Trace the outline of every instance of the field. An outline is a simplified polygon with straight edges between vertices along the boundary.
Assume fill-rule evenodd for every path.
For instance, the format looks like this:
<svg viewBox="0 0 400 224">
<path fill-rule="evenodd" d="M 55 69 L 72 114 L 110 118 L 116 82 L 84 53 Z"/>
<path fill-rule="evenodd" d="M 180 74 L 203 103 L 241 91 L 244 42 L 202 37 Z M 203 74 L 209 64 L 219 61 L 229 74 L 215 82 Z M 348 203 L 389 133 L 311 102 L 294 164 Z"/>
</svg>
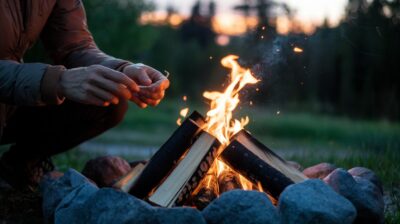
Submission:
<svg viewBox="0 0 400 224">
<path fill-rule="evenodd" d="M 386 207 L 386 223 L 400 223 L 400 124 L 396 124 L 385 121 L 364 121 L 316 114 L 302 113 L 293 113 L 282 111 L 278 112 L 258 107 L 249 107 L 238 112 L 237 116 L 247 115 L 251 118 L 247 129 L 262 142 L 286 159 L 295 161 L 306 167 L 323 162 L 329 162 L 346 169 L 358 166 L 363 166 L 374 170 L 384 183 Z M 184 105 L 179 105 L 180 100 L 163 102 L 159 107 L 141 110 L 132 105 L 124 120 L 119 126 L 81 146 L 67 153 L 56 156 L 55 161 L 58 167 L 62 170 L 72 167 L 81 170 L 84 164 L 89 159 L 104 154 L 112 154 L 121 155 L 129 160 L 148 158 L 169 136 L 177 126 L 176 121 L 180 110 Z M 206 110 L 205 104 L 189 105 L 191 109 L 195 108 L 200 112 L 204 114 Z M 134 151 L 150 151 L 142 153 L 126 153 L 127 149 Z M 113 147 L 112 151 L 101 150 Z"/>
</svg>

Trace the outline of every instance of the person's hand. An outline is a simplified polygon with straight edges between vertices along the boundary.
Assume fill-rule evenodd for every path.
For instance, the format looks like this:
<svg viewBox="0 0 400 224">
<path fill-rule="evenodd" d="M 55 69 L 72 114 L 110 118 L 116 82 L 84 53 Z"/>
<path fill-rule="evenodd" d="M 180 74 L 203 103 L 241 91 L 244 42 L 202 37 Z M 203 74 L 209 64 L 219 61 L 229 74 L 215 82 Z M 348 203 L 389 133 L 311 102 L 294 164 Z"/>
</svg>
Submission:
<svg viewBox="0 0 400 224">
<path fill-rule="evenodd" d="M 169 80 L 162 73 L 151 67 L 143 64 L 135 64 L 127 66 L 123 69 L 123 73 L 132 79 L 139 85 L 140 89 L 139 93 L 133 93 L 131 100 L 136 103 L 139 107 L 144 108 L 148 105 L 154 106 L 158 105 L 163 98 L 165 94 L 165 90 L 169 87 Z"/>
<path fill-rule="evenodd" d="M 65 97 L 70 100 L 80 103 L 101 106 L 107 106 L 111 104 L 118 104 L 121 98 L 127 100 L 131 98 L 133 93 L 138 93 L 140 90 L 138 85 L 129 77 L 122 73 L 100 65 L 91 65 L 93 66 L 70 69 L 66 70 L 61 76 L 58 89 L 58 95 L 61 97 Z"/>
</svg>

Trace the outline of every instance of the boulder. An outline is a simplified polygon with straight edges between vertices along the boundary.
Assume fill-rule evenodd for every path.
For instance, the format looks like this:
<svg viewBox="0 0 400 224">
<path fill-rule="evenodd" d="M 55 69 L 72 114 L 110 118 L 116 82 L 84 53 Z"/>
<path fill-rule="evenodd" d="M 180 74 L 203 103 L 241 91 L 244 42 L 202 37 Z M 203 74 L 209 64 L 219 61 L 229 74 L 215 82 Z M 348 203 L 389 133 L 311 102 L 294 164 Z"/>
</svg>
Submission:
<svg viewBox="0 0 400 224">
<path fill-rule="evenodd" d="M 55 178 L 52 176 L 45 176 L 40 184 L 40 188 L 42 195 L 43 199 L 42 204 L 44 219 L 47 221 L 54 220 L 54 213 L 57 207 L 64 198 L 71 192 L 82 185 L 92 183 L 88 179 L 74 169 L 69 169 L 63 176 L 59 176 Z"/>
<path fill-rule="evenodd" d="M 278 204 L 278 209 L 282 219 L 282 223 L 287 224 L 304 224 L 313 223 L 336 224 L 352 224 L 356 217 L 356 210 L 350 201 L 338 194 L 322 181 L 317 179 L 310 179 L 303 182 L 289 186 L 284 190 L 280 196 Z"/>
<path fill-rule="evenodd" d="M 223 194 L 207 206 L 202 212 L 208 224 L 221 223 L 237 224 L 247 223 L 245 224 L 255 223 L 263 223 L 267 224 L 280 223 L 280 218 L 275 207 L 272 204 L 266 194 L 256 191 L 233 190 Z"/>
<path fill-rule="evenodd" d="M 323 180 L 335 190 L 335 191 L 343 196 L 349 200 L 356 207 L 357 211 L 357 217 L 355 223 L 383 223 L 384 219 L 384 207 L 382 194 L 377 186 L 368 180 L 360 177 L 353 178 L 353 176 L 344 169 L 339 168 L 334 171 Z"/>
<path fill-rule="evenodd" d="M 199 210 L 192 208 L 176 207 L 178 208 L 155 208 L 154 211 L 153 216 L 155 220 L 154 224 L 155 223 L 166 224 L 189 224 L 187 223 L 194 224 L 206 224 L 206 222 L 201 213 Z"/>
<path fill-rule="evenodd" d="M 328 163 L 321 163 L 307 168 L 303 170 L 303 174 L 307 176 L 309 178 L 317 178 L 322 179 L 328 175 L 334 170 L 336 169 L 336 166 L 332 164 Z"/>
<path fill-rule="evenodd" d="M 85 210 L 86 212 L 85 206 L 87 200 L 94 194 L 99 190 L 97 187 L 90 183 L 85 183 L 76 188 L 63 198 L 63 199 L 56 208 L 54 218 L 54 223 L 61 224 L 66 223 L 64 224 L 75 223 L 83 223 L 86 217 Z"/>
<path fill-rule="evenodd" d="M 102 188 L 90 197 L 83 205 L 83 209 L 82 213 L 85 214 L 79 223 L 95 223 L 99 224 L 118 223 L 157 223 L 157 219 L 154 215 L 154 208 L 145 202 L 123 192 L 121 192 L 111 188 Z"/>
<path fill-rule="evenodd" d="M 371 182 L 376 185 L 383 195 L 383 190 L 382 183 L 379 178 L 374 172 L 367 168 L 363 167 L 355 167 L 347 171 L 354 177 L 356 177 L 355 176 L 369 180 Z"/>
<path fill-rule="evenodd" d="M 98 157 L 94 159 L 89 160 L 85 165 L 83 171 L 82 169 L 82 174 L 92 180 L 100 187 L 110 187 L 119 179 L 130 171 L 131 167 L 129 163 L 125 160 L 119 157 L 115 156 L 101 156 L 103 157 Z"/>
</svg>

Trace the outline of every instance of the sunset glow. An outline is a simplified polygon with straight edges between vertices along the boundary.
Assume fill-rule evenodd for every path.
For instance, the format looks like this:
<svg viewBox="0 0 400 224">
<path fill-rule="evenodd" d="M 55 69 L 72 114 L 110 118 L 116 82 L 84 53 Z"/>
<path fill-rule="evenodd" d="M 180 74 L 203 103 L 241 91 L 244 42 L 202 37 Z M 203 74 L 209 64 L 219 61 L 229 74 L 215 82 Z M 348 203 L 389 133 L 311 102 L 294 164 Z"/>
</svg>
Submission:
<svg viewBox="0 0 400 224">
<path fill-rule="evenodd" d="M 255 29 L 257 27 L 258 21 L 256 17 L 251 17 L 245 18 L 244 16 L 235 14 L 222 14 L 215 17 L 212 22 L 212 27 L 215 32 L 220 35 L 216 38 L 216 43 L 223 46 L 229 44 L 229 36 L 238 36 Z M 140 18 L 140 23 L 143 24 L 160 25 L 164 25 L 168 24 L 173 27 L 179 27 L 183 22 L 188 17 L 183 15 L 177 14 L 173 14 L 169 18 L 165 12 L 156 11 L 152 12 L 143 13 Z M 295 20 L 290 20 L 285 17 L 278 17 L 276 21 L 277 32 L 281 34 L 286 34 L 290 32 L 303 32 L 307 34 L 311 34 L 314 30 L 317 24 L 308 23 Z"/>
<path fill-rule="evenodd" d="M 302 32 L 310 34 L 315 30 L 316 26 L 322 25 L 326 18 L 330 26 L 334 26 L 338 24 L 343 15 L 347 0 L 338 0 L 334 1 L 328 0 L 321 0 L 317 1 L 313 0 L 304 0 L 300 1 L 296 0 L 275 0 L 276 3 L 285 3 L 292 9 L 292 16 L 289 18 L 281 13 L 277 17 L 277 31 L 281 34 L 286 34 L 289 32 Z M 215 1 L 217 4 L 217 12 L 213 27 L 218 34 L 231 35 L 241 35 L 247 30 L 257 25 L 257 19 L 251 16 L 246 21 L 243 16 L 243 15 L 233 10 L 234 6 L 242 4 L 243 0 L 231 0 L 229 1 Z M 182 21 L 182 19 L 187 18 L 190 14 L 191 7 L 198 0 L 154 0 L 157 10 L 152 14 L 156 14 L 150 19 L 146 17 L 146 21 L 151 21 L 153 23 L 163 17 L 166 18 L 165 9 L 169 6 L 174 7 L 179 13 L 179 17 L 174 17 L 173 21 L 168 22 L 173 26 L 178 26 Z M 202 1 L 207 5 L 208 1 Z"/>
</svg>

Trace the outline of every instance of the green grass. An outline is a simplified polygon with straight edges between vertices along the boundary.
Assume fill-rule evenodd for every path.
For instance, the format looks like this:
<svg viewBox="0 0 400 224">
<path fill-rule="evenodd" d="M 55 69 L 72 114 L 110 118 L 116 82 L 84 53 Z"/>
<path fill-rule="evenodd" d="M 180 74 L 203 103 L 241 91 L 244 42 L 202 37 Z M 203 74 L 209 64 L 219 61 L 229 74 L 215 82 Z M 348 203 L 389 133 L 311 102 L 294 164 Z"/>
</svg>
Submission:
<svg viewBox="0 0 400 224">
<path fill-rule="evenodd" d="M 328 162 L 340 167 L 347 169 L 357 166 L 362 166 L 372 169 L 381 179 L 384 185 L 385 191 L 389 193 L 393 201 L 392 212 L 386 211 L 386 223 L 400 223 L 400 124 L 383 121 L 371 121 L 355 120 L 347 118 L 305 113 L 293 113 L 282 111 L 279 115 L 264 108 L 255 107 L 239 110 L 238 115 L 249 115 L 250 123 L 246 128 L 258 139 L 272 149 L 283 155 L 285 159 L 299 162 L 304 167 L 312 166 L 321 162 Z M 94 140 L 106 144 L 128 144 L 160 146 L 177 127 L 176 122 L 180 109 L 187 106 L 179 100 L 162 102 L 157 108 L 148 108 L 141 110 L 132 105 L 123 122 L 117 127 Z M 74 150 L 55 157 L 57 165 L 64 170 L 71 167 L 81 170 L 87 160 L 96 156 L 83 153 L 79 151 Z M 188 105 L 191 109 L 196 108 L 204 115 L 206 110 L 203 104 Z M 126 158 L 132 160 L 137 158 Z"/>
</svg>

